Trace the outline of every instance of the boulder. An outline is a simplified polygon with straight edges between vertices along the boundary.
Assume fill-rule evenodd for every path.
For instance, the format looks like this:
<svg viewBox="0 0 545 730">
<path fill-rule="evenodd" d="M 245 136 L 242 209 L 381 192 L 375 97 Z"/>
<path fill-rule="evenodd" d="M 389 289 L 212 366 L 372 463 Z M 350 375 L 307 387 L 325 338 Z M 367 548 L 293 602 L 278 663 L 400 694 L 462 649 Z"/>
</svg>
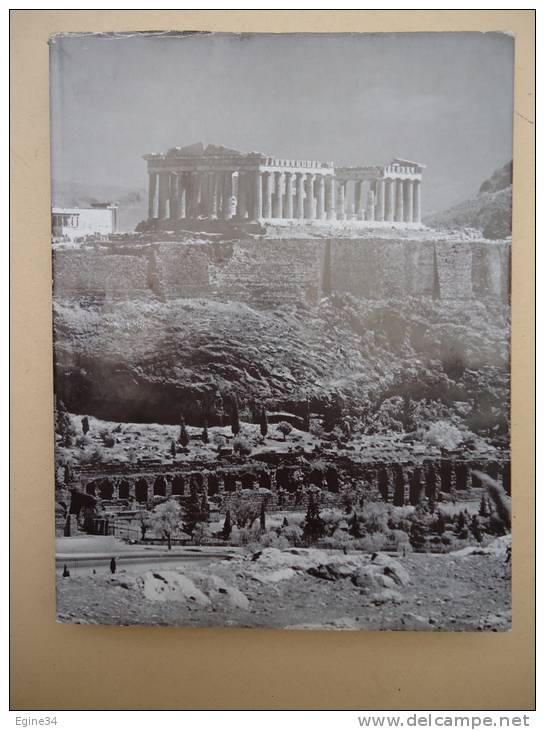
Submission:
<svg viewBox="0 0 545 730">
<path fill-rule="evenodd" d="M 214 601 L 228 602 L 232 607 L 244 610 L 249 610 L 249 602 L 247 597 L 238 589 L 228 584 L 222 579 L 215 575 L 211 575 L 206 578 L 204 589 L 210 598 Z"/>
<path fill-rule="evenodd" d="M 148 571 L 138 578 L 138 582 L 145 598 L 152 601 L 177 601 L 192 602 L 203 606 L 210 604 L 210 599 L 200 590 L 195 586 L 194 582 L 185 575 L 169 570 L 158 572 Z"/>
<path fill-rule="evenodd" d="M 408 585 L 410 582 L 410 578 L 407 570 L 403 567 L 399 561 L 384 553 L 377 553 L 372 560 L 372 565 L 380 567 L 385 575 L 393 579 L 396 584 L 401 585 Z"/>
<path fill-rule="evenodd" d="M 356 571 L 352 577 L 352 582 L 357 586 L 364 589 L 367 592 L 379 591 L 383 589 L 394 589 L 397 585 L 394 579 L 386 575 L 374 566 L 370 565 Z"/>
</svg>

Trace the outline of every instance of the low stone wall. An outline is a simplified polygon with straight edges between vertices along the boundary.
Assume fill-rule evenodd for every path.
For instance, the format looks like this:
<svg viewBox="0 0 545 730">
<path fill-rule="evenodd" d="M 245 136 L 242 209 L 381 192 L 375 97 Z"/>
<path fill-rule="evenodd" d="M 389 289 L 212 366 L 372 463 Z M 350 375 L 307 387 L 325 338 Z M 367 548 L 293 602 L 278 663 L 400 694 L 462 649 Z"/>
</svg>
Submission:
<svg viewBox="0 0 545 730">
<path fill-rule="evenodd" d="M 118 244 L 78 250 L 54 251 L 54 293 L 60 299 L 94 300 L 155 298 L 164 301 L 182 298 L 212 298 L 245 302 L 260 307 L 296 302 L 315 304 L 324 293 L 347 292 L 362 298 L 377 299 L 403 299 L 409 296 L 454 300 L 483 299 L 491 298 L 508 302 L 510 280 L 510 244 L 503 242 L 377 238 L 356 239 L 266 239 L 208 242 L 161 242 L 144 245 Z"/>
</svg>

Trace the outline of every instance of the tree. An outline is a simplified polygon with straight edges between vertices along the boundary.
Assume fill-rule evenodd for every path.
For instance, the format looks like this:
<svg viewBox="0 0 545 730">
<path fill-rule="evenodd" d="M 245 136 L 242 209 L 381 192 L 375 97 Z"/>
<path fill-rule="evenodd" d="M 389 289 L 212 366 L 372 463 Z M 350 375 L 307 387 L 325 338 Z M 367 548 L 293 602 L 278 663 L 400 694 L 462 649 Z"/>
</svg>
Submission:
<svg viewBox="0 0 545 730">
<path fill-rule="evenodd" d="M 475 514 L 471 517 L 470 528 L 471 533 L 475 539 L 478 543 L 482 542 L 483 538 L 482 530 L 480 525 L 478 516 Z"/>
<path fill-rule="evenodd" d="M 82 431 L 85 436 L 88 432 L 90 427 L 89 424 L 89 420 L 87 416 L 85 416 L 81 418 Z"/>
<path fill-rule="evenodd" d="M 436 519 L 433 524 L 432 528 L 435 533 L 441 536 L 446 530 L 446 521 L 443 512 L 439 511 L 438 510 Z"/>
<path fill-rule="evenodd" d="M 313 494 L 311 492 L 309 499 L 303 530 L 303 537 L 310 542 L 315 542 L 324 535 L 325 526 L 325 522 L 320 516 L 319 509 L 315 502 Z"/>
<path fill-rule="evenodd" d="M 488 501 L 486 497 L 487 496 L 483 494 L 481 500 L 479 510 L 479 516 L 486 518 L 490 515 L 490 509 Z"/>
<path fill-rule="evenodd" d="M 233 450 L 238 453 L 242 456 L 248 456 L 252 450 L 250 445 L 248 441 L 240 436 L 239 436 L 233 440 Z"/>
<path fill-rule="evenodd" d="M 183 528 L 186 533 L 192 536 L 195 528 L 198 523 L 207 520 L 207 514 L 206 510 L 203 510 L 201 501 L 199 497 L 197 485 L 194 482 L 190 484 L 190 493 L 185 505 L 184 514 L 184 521 Z"/>
<path fill-rule="evenodd" d="M 209 442 L 209 438 L 206 419 L 203 428 L 201 435 L 201 439 L 204 444 L 208 444 Z"/>
<path fill-rule="evenodd" d="M 172 438 L 170 445 L 170 452 L 173 458 L 176 458 L 176 455 L 177 453 L 175 441 Z"/>
<path fill-rule="evenodd" d="M 228 540 L 231 536 L 232 528 L 231 517 L 230 510 L 227 509 L 224 524 L 222 530 L 222 536 L 224 540 Z"/>
<path fill-rule="evenodd" d="M 454 531 L 458 538 L 463 539 L 467 539 L 469 535 L 466 514 L 462 510 L 458 515 L 456 520 L 455 529 Z"/>
<path fill-rule="evenodd" d="M 409 534 L 409 541 L 414 550 L 421 550 L 425 546 L 426 540 L 424 527 L 418 521 L 412 521 Z"/>
<path fill-rule="evenodd" d="M 283 440 L 286 441 L 286 438 L 289 433 L 293 430 L 293 428 L 289 422 L 285 421 L 281 421 L 278 425 L 278 429 L 283 435 Z"/>
<path fill-rule="evenodd" d="M 168 550 L 171 550 L 171 540 L 173 535 L 178 529 L 180 525 L 181 511 L 179 504 L 171 499 L 157 506 L 151 517 L 152 527 L 161 535 L 162 539 L 166 539 L 168 544 Z"/>
<path fill-rule="evenodd" d="M 146 534 L 146 533 L 151 526 L 149 519 L 144 515 L 142 514 L 140 517 L 140 522 L 141 540 L 144 541 Z"/>
<path fill-rule="evenodd" d="M 68 484 L 73 481 L 74 477 L 73 470 L 70 464 L 70 463 L 67 462 L 64 467 L 64 484 Z"/>
<path fill-rule="evenodd" d="M 266 528 L 266 517 L 265 500 L 263 500 L 261 504 L 260 517 L 260 528 L 262 532 L 265 532 Z"/>
<path fill-rule="evenodd" d="M 263 439 L 265 438 L 268 432 L 268 420 L 266 411 L 263 407 L 261 414 L 260 421 L 260 431 Z"/>
<path fill-rule="evenodd" d="M 180 418 L 180 428 L 179 441 L 183 448 L 187 448 L 189 441 L 189 436 L 187 432 L 185 421 L 183 414 Z"/>
<path fill-rule="evenodd" d="M 362 537 L 363 533 L 361 528 L 360 519 L 355 510 L 348 523 L 349 527 L 349 533 L 353 538 L 357 539 Z"/>
<path fill-rule="evenodd" d="M 73 438 L 76 434 L 67 410 L 62 400 L 57 398 L 55 410 L 55 431 L 61 438 L 61 445 L 67 447 L 72 446 Z"/>
<path fill-rule="evenodd" d="M 240 431 L 239 411 L 238 406 L 238 402 L 235 396 L 233 398 L 231 410 L 231 429 L 234 436 L 236 436 Z"/>
</svg>

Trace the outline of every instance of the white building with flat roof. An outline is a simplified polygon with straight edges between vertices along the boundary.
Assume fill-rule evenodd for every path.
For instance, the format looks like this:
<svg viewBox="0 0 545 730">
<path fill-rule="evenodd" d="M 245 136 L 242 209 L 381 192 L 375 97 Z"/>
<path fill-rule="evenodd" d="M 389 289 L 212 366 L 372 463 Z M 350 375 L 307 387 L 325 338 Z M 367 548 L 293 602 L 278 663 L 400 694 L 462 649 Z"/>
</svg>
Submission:
<svg viewBox="0 0 545 730">
<path fill-rule="evenodd" d="M 107 236 L 116 232 L 117 224 L 117 215 L 118 205 L 107 202 L 93 204 L 88 208 L 68 208 L 52 207 L 52 236 L 54 241 L 76 242 L 90 236 Z"/>
</svg>

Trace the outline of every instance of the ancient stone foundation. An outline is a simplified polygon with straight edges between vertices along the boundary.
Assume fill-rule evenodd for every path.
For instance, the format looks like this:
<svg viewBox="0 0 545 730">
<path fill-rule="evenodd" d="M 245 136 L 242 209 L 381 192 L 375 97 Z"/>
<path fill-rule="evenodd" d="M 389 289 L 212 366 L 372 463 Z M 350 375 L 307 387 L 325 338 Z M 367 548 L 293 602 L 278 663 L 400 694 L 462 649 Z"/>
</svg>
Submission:
<svg viewBox="0 0 545 730">
<path fill-rule="evenodd" d="M 322 296 L 332 293 L 349 293 L 362 298 L 377 299 L 401 299 L 410 296 L 450 300 L 485 299 L 491 298 L 507 302 L 509 297 L 510 271 L 510 243 L 502 241 L 496 242 L 452 240 L 376 238 L 306 239 L 251 239 L 211 242 L 160 242 L 147 244 L 117 243 L 76 250 L 58 250 L 54 252 L 54 298 L 96 302 L 144 299 L 166 301 L 182 298 L 205 298 L 240 301 L 259 307 L 290 302 L 316 303 Z"/>
</svg>

